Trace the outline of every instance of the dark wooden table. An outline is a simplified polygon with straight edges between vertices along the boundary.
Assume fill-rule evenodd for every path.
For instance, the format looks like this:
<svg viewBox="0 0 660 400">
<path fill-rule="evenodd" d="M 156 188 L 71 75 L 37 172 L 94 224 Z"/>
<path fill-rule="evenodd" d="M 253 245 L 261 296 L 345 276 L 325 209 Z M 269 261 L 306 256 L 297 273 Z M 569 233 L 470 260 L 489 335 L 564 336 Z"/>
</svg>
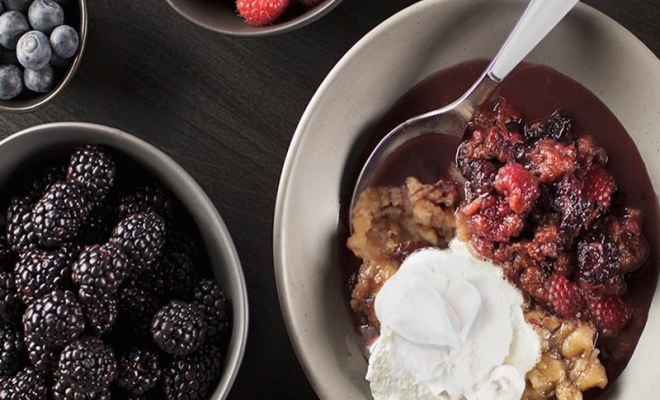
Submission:
<svg viewBox="0 0 660 400">
<path fill-rule="evenodd" d="M 145 140 L 167 153 L 193 176 L 210 197 L 228 225 L 242 261 L 248 288 L 251 318 L 248 343 L 243 364 L 229 399 L 317 399 L 293 352 L 280 311 L 274 277 L 272 251 L 273 214 L 280 172 L 291 138 L 307 104 L 326 75 L 347 50 L 365 34 L 386 18 L 409 5 L 416 0 L 346 0 L 322 20 L 295 32 L 272 37 L 240 38 L 225 36 L 198 27 L 177 14 L 164 0 L 136 1 L 90 0 L 88 48 L 75 79 L 53 103 L 33 113 L 25 115 L 0 114 L 0 138 L 30 126 L 55 121 L 86 121 L 117 127 Z M 656 55 L 660 55 L 660 0 L 585 0 L 589 4 L 615 19 L 639 37 Z"/>
</svg>

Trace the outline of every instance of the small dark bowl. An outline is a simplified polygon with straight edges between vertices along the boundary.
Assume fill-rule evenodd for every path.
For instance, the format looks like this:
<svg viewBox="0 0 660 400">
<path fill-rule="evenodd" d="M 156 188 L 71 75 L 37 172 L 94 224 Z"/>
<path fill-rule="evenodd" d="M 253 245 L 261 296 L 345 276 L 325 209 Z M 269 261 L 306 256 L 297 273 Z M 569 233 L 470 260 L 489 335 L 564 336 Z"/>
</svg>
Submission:
<svg viewBox="0 0 660 400">
<path fill-rule="evenodd" d="M 289 32 L 312 23 L 328 13 L 339 4 L 342 0 L 325 0 L 313 7 L 291 16 L 289 10 L 276 22 L 271 25 L 259 27 L 250 25 L 241 18 L 236 9 L 235 2 L 230 0 L 167 0 L 170 5 L 180 14 L 194 23 L 208 29 L 224 34 L 238 36 L 267 36 L 282 33 Z"/>
<path fill-rule="evenodd" d="M 83 55 L 86 42 L 88 23 L 88 16 L 86 0 L 76 0 L 66 5 L 65 11 L 69 12 L 65 16 L 67 24 L 77 29 L 80 39 L 78 52 L 74 57 L 70 65 L 55 72 L 58 82 L 52 90 L 47 93 L 37 93 L 25 90 L 18 97 L 8 100 L 0 100 L 0 111 L 18 113 L 25 113 L 34 111 L 47 104 L 60 93 L 73 78 L 79 66 Z M 74 7 L 76 2 L 79 7 Z"/>
</svg>

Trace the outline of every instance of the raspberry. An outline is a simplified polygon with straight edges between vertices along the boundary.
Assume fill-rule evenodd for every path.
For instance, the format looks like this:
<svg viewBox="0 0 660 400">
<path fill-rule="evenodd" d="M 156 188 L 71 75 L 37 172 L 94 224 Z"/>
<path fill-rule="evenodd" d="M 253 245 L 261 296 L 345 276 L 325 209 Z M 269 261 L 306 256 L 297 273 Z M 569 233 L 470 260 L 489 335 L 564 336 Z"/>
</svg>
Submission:
<svg viewBox="0 0 660 400">
<path fill-rule="evenodd" d="M 612 195 L 616 190 L 616 185 L 613 177 L 600 167 L 592 167 L 586 171 L 582 177 L 582 180 L 584 184 L 584 193 L 586 197 L 598 207 L 599 211 L 603 213 L 608 211 L 610 207 Z"/>
<path fill-rule="evenodd" d="M 588 311 L 592 320 L 604 336 L 616 336 L 620 330 L 624 328 L 632 316 L 632 308 L 623 303 L 619 297 L 614 295 L 605 295 L 607 296 L 593 298 L 588 301 Z"/>
<path fill-rule="evenodd" d="M 571 319 L 579 317 L 582 306 L 582 300 L 577 286 L 565 277 L 560 275 L 553 275 L 548 282 L 547 300 L 551 308 L 555 314 L 563 318 Z"/>
<path fill-rule="evenodd" d="M 523 167 L 522 165 L 515 162 L 511 162 L 499 169 L 494 184 L 495 188 L 506 197 L 510 208 L 516 213 L 521 214 L 530 211 L 535 201 L 539 196 L 540 193 L 538 179 Z"/>
<path fill-rule="evenodd" d="M 240 14 L 246 21 L 249 25 L 260 26 L 269 25 L 282 15 L 289 5 L 290 0 L 236 0 L 236 6 Z"/>
</svg>

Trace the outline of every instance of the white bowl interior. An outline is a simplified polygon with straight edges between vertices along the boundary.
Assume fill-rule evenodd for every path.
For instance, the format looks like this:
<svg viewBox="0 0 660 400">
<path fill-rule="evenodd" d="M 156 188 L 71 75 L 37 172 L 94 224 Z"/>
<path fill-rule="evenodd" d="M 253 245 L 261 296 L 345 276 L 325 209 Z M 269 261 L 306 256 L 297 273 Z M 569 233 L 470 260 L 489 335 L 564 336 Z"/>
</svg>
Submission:
<svg viewBox="0 0 660 400">
<path fill-rule="evenodd" d="M 521 0 L 424 0 L 413 5 L 389 19 L 369 33 L 346 54 L 325 79 L 305 111 L 293 138 L 282 173 L 275 212 L 274 239 L 275 270 L 283 314 L 297 355 L 318 395 L 323 399 L 371 399 L 368 383 L 364 380 L 367 364 L 358 346 L 340 276 L 337 231 L 340 195 L 344 179 L 354 160 L 364 136 L 395 101 L 415 84 L 437 70 L 474 58 L 492 58 L 527 4 Z M 616 115 L 633 138 L 646 164 L 654 188 L 660 188 L 660 138 L 655 131 L 660 122 L 660 62 L 638 39 L 607 16 L 583 4 L 579 4 L 526 60 L 548 65 L 580 82 L 598 96 Z M 660 334 L 660 305 L 656 298 L 652 305 L 649 320 L 630 365 L 604 398 L 654 398 L 659 387 L 660 371 L 647 367 L 660 356 L 660 349 L 650 339 Z"/>
<path fill-rule="evenodd" d="M 247 292 L 241 265 L 234 244 L 222 219 L 208 197 L 188 173 L 166 155 L 151 145 L 120 130 L 99 125 L 84 123 L 51 123 L 30 128 L 14 134 L 0 142 L 0 188 L 7 182 L 13 173 L 36 162 L 47 160 L 48 156 L 72 151 L 76 146 L 85 143 L 98 143 L 115 149 L 131 158 L 157 178 L 174 193 L 187 208 L 198 228 L 205 243 L 215 278 L 225 291 L 232 304 L 233 322 L 230 341 L 224 361 L 223 375 L 211 400 L 220 400 L 226 398 L 238 372 L 244 354 L 247 336 L 248 322 Z"/>
</svg>

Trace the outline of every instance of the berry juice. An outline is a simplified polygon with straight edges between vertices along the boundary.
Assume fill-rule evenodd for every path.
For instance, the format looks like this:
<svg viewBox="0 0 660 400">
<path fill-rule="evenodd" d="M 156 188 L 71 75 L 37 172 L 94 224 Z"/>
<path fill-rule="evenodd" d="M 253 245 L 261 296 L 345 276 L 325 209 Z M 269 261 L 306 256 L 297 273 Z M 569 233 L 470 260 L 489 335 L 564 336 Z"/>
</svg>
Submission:
<svg viewBox="0 0 660 400">
<path fill-rule="evenodd" d="M 660 241 L 660 215 L 657 198 L 643 161 L 633 141 L 615 115 L 590 91 L 574 80 L 548 67 L 523 62 L 497 89 L 485 107 L 490 107 L 502 96 L 521 114 L 523 121 L 533 121 L 548 116 L 558 109 L 568 112 L 573 118 L 574 132 L 578 135 L 591 135 L 608 153 L 607 171 L 615 178 L 618 187 L 625 197 L 625 204 L 643 211 L 643 233 L 650 246 L 650 255 L 643 265 L 627 277 L 628 290 L 622 299 L 634 308 L 632 319 L 617 337 L 598 339 L 597 346 L 601 351 L 601 362 L 606 368 L 610 387 L 629 362 L 647 320 L 651 300 L 656 287 L 658 275 L 658 252 Z M 400 98 L 378 123 L 357 160 L 353 171 L 348 177 L 342 197 L 338 230 L 343 282 L 348 282 L 347 288 L 358 270 L 360 262 L 344 245 L 350 233 L 348 223 L 350 193 L 361 167 L 374 147 L 385 134 L 408 118 L 448 104 L 464 93 L 488 66 L 488 60 L 473 60 L 440 71 L 425 79 Z M 416 139 L 394 154 L 376 178 L 375 185 L 401 185 L 407 176 L 414 176 L 424 183 L 433 183 L 443 177 L 448 177 L 448 167 L 453 162 L 460 139 L 427 135 Z M 594 388 L 584 394 L 587 399 L 596 399 L 605 391 Z M 350 300 L 350 293 L 347 289 L 346 295 Z"/>
</svg>

